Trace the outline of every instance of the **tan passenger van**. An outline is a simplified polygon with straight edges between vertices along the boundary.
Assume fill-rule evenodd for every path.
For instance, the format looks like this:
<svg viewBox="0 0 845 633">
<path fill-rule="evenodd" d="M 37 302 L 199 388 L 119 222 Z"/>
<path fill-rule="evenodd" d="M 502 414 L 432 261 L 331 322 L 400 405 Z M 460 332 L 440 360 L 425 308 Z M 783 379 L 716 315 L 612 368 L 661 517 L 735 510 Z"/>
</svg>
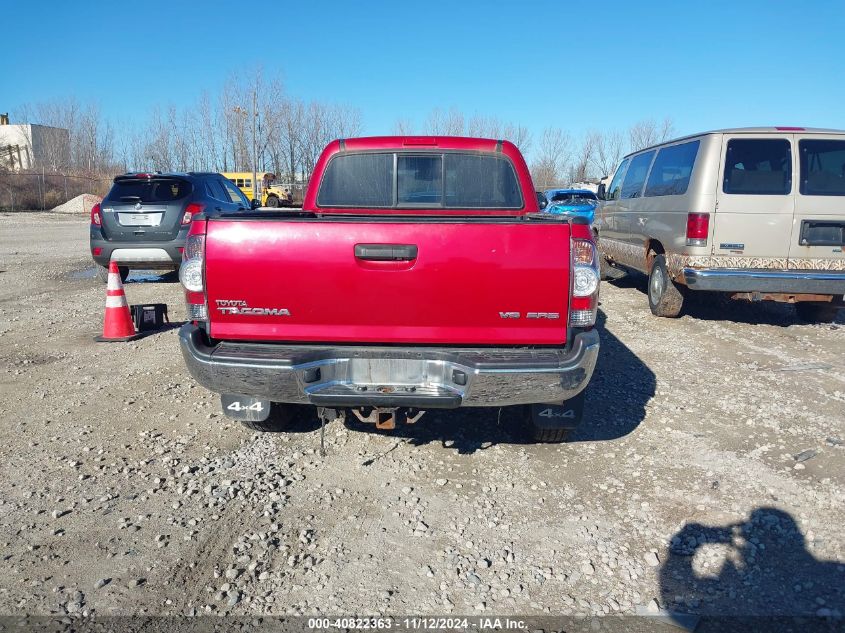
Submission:
<svg viewBox="0 0 845 633">
<path fill-rule="evenodd" d="M 737 299 L 794 302 L 800 319 L 817 322 L 831 322 L 842 305 L 845 285 L 845 131 L 776 127 L 720 130 L 677 139 L 630 154 L 623 159 L 609 185 L 599 189 L 600 204 L 594 224 L 600 250 L 604 277 L 614 276 L 613 268 L 632 269 L 648 274 L 648 299 L 651 310 L 656 316 L 673 317 L 680 315 L 686 294 L 691 291 L 723 292 Z"/>
</svg>

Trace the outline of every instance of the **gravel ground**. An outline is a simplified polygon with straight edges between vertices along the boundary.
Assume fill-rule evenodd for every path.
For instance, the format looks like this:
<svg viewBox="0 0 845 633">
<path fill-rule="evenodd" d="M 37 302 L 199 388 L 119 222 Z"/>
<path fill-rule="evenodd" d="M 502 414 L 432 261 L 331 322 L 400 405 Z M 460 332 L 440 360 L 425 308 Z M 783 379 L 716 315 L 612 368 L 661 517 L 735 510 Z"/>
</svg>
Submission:
<svg viewBox="0 0 845 633">
<path fill-rule="evenodd" d="M 602 286 L 601 361 L 587 394 L 586 419 L 570 443 L 537 446 L 526 441 L 513 412 L 487 409 L 429 413 L 416 425 L 385 434 L 335 422 L 327 428 L 327 457 L 319 456 L 319 428 L 307 409 L 289 434 L 257 435 L 222 417 L 216 396 L 193 383 L 183 365 L 174 328 L 129 344 L 94 344 L 101 323 L 105 294 L 87 254 L 87 219 L 53 214 L 0 215 L 0 533 L 3 562 L 0 577 L 0 614 L 463 614 L 766 613 L 842 615 L 845 580 L 843 517 L 845 470 L 845 312 L 834 325 L 800 325 L 789 306 L 696 302 L 680 320 L 655 319 L 648 311 L 643 279 L 631 277 Z M 173 321 L 185 318 L 180 286 L 155 275 L 132 274 L 125 287 L 130 303 L 167 301 Z"/>
</svg>

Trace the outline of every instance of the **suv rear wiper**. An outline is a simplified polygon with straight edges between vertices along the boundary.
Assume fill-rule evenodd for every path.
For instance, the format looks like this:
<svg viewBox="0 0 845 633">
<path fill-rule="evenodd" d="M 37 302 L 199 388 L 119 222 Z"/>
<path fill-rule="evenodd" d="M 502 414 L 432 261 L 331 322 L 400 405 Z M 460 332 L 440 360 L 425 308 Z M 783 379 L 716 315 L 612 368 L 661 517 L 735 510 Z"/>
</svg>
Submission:
<svg viewBox="0 0 845 633">
<path fill-rule="evenodd" d="M 123 202 L 141 202 L 141 198 L 138 196 L 122 196 L 118 199 Z"/>
</svg>

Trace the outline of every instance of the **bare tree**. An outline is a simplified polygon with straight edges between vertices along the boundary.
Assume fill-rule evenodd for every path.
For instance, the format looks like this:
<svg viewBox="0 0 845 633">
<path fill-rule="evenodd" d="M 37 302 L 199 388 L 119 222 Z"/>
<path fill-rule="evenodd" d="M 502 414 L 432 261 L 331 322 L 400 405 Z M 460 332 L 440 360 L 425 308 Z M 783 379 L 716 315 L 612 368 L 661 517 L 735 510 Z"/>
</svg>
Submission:
<svg viewBox="0 0 845 633">
<path fill-rule="evenodd" d="M 570 180 L 573 182 L 583 182 L 587 180 L 590 175 L 589 171 L 592 167 L 594 156 L 597 150 L 597 140 L 593 134 L 588 133 L 583 138 L 572 166 L 570 170 Z"/>
<path fill-rule="evenodd" d="M 171 137 L 172 131 L 167 117 L 162 115 L 158 107 L 153 110 L 149 127 L 145 132 L 147 140 L 143 150 L 142 159 L 145 168 L 160 171 L 171 171 L 173 168 L 172 141 Z"/>
<path fill-rule="evenodd" d="M 464 117 L 462 113 L 455 108 L 451 108 L 448 112 L 444 113 L 438 108 L 434 108 L 429 114 L 426 120 L 424 127 L 427 134 L 436 135 L 440 135 L 459 136 L 464 134 Z"/>
<path fill-rule="evenodd" d="M 292 183 L 296 181 L 296 174 L 301 161 L 300 154 L 302 145 L 301 132 L 304 116 L 304 106 L 299 100 L 288 100 L 282 104 L 280 132 L 279 137 L 281 149 L 281 164 L 288 180 Z"/>
<path fill-rule="evenodd" d="M 37 124 L 67 130 L 67 134 L 47 131 L 44 137 L 45 145 L 41 153 L 42 167 L 53 170 L 58 170 L 87 175 L 94 175 L 114 169 L 115 153 L 115 140 L 114 129 L 110 123 L 104 119 L 98 106 L 92 102 L 82 106 L 74 99 L 66 99 L 21 106 L 18 117 L 27 123 Z"/>
<path fill-rule="evenodd" d="M 545 189 L 557 183 L 565 173 L 570 160 L 571 136 L 566 132 L 556 127 L 547 127 L 542 133 L 536 155 L 531 167 L 532 177 L 536 186 Z"/>
<path fill-rule="evenodd" d="M 399 136 L 408 136 L 414 134 L 414 130 L 412 122 L 406 118 L 400 118 L 395 120 L 393 125 L 392 134 Z"/>
<path fill-rule="evenodd" d="M 629 136 L 630 151 L 635 151 L 660 143 L 669 139 L 674 135 L 674 127 L 671 119 L 667 116 L 663 121 L 659 123 L 652 119 L 646 119 L 639 121 L 630 127 L 628 132 Z"/>
<path fill-rule="evenodd" d="M 502 129 L 501 138 L 508 140 L 514 143 L 523 154 L 527 154 L 530 150 L 531 146 L 531 134 L 525 126 L 509 123 L 504 125 Z"/>
<path fill-rule="evenodd" d="M 594 131 L 589 133 L 593 138 L 593 142 L 595 150 L 592 156 L 595 171 L 599 177 L 604 177 L 613 173 L 621 160 L 625 152 L 625 138 L 622 132 L 614 130 L 610 130 L 605 132 Z"/>
</svg>

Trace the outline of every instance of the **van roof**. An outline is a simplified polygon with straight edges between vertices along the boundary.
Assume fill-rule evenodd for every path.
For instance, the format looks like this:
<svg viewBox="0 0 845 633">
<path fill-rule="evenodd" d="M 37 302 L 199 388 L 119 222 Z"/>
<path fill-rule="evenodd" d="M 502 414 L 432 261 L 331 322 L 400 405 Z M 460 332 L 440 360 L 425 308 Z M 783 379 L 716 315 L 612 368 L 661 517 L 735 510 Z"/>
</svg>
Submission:
<svg viewBox="0 0 845 633">
<path fill-rule="evenodd" d="M 804 134 L 845 135 L 845 130 L 837 129 L 819 128 L 815 128 L 795 126 L 771 126 L 767 127 L 757 127 L 729 128 L 707 131 L 699 133 L 687 135 L 652 145 L 626 154 L 624 158 L 651 149 L 686 140 L 714 134 L 721 134 L 728 133 L 733 134 L 790 133 L 798 132 Z"/>
</svg>

